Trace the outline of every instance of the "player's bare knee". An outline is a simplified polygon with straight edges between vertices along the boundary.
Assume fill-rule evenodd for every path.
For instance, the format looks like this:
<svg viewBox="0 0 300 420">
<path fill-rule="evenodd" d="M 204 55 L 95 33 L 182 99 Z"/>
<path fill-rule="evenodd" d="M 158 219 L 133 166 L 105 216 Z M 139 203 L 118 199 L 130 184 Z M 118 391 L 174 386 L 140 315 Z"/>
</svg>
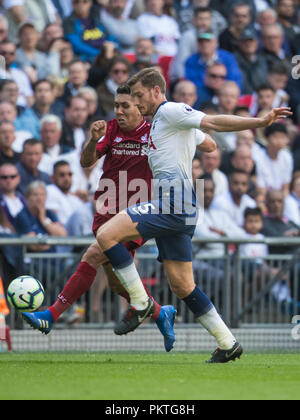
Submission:
<svg viewBox="0 0 300 420">
<path fill-rule="evenodd" d="M 106 260 L 106 258 L 103 254 L 100 248 L 101 247 L 91 246 L 86 252 L 82 258 L 82 262 L 85 262 L 97 270 Z"/>
</svg>

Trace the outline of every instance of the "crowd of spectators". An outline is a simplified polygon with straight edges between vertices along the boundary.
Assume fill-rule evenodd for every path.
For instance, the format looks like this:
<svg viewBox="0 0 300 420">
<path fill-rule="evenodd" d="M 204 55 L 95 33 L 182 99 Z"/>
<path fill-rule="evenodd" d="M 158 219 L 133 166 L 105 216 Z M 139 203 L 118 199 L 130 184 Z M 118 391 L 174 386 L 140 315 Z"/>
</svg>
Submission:
<svg viewBox="0 0 300 420">
<path fill-rule="evenodd" d="M 177 102 L 184 102 L 209 114 L 233 114 L 243 116 L 261 116 L 273 107 L 292 106 L 293 118 L 279 122 L 265 130 L 249 131 L 238 133 L 211 133 L 219 148 L 215 153 L 196 155 L 193 165 L 194 180 L 202 177 L 206 180 L 205 221 L 196 231 L 196 237 L 248 234 L 245 228 L 245 210 L 260 209 L 263 216 L 263 226 L 257 234 L 299 236 L 300 228 L 300 70 L 300 2 L 296 0 L 45 0 L 1 0 L 0 5 L 0 54 L 2 58 L 0 89 L 0 234 L 5 235 L 32 235 L 46 234 L 58 236 L 91 234 L 91 222 L 93 215 L 93 195 L 97 188 L 103 161 L 88 170 L 80 167 L 80 154 L 92 122 L 101 119 L 109 120 L 114 117 L 113 103 L 117 87 L 139 69 L 155 66 L 165 75 L 168 87 L 168 98 Z M 275 211 L 276 199 L 281 202 L 280 211 Z M 221 251 L 217 244 L 216 253 Z"/>
</svg>

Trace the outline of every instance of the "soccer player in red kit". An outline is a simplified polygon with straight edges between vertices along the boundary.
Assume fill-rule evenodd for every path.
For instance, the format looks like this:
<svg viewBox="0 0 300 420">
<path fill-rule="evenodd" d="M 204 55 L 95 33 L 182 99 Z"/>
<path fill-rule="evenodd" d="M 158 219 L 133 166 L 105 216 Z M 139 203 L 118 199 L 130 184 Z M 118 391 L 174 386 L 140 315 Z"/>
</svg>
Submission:
<svg viewBox="0 0 300 420">
<path fill-rule="evenodd" d="M 148 142 L 151 126 L 141 115 L 131 98 L 129 86 L 119 86 L 115 102 L 115 110 L 116 118 L 107 123 L 103 121 L 95 122 L 92 126 L 90 141 L 85 145 L 81 158 L 81 166 L 90 167 L 96 163 L 98 159 L 105 155 L 103 171 L 98 190 L 95 195 L 96 211 L 93 226 L 93 231 L 96 237 L 99 228 L 120 211 L 128 207 L 128 203 L 140 194 L 142 198 L 135 203 L 142 202 L 151 198 L 151 190 L 152 174 L 148 164 Z M 22 315 L 25 321 L 34 328 L 45 334 L 49 334 L 58 318 L 91 287 L 96 276 L 98 268 L 103 265 L 111 288 L 130 303 L 134 300 L 134 295 L 130 297 L 114 273 L 108 260 L 101 250 L 96 241 L 86 251 L 76 272 L 69 280 L 55 303 L 45 311 Z M 166 352 L 172 351 L 175 340 L 175 336 L 173 328 L 176 311 L 173 306 L 161 307 L 146 291 L 155 304 L 155 310 L 152 316 L 163 336 Z M 144 240 L 140 239 L 124 244 L 133 257 L 135 250 L 144 244 Z M 130 188 L 131 183 L 136 187 Z M 137 193 L 137 185 L 140 191 Z"/>
</svg>

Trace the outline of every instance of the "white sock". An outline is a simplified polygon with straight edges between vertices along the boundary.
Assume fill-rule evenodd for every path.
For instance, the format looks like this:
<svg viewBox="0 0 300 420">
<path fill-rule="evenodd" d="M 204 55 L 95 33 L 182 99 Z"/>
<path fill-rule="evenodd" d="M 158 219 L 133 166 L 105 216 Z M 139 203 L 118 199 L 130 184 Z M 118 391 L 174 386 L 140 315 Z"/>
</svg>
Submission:
<svg viewBox="0 0 300 420">
<path fill-rule="evenodd" d="M 130 303 L 134 308 L 138 310 L 142 310 L 147 307 L 149 298 L 142 283 L 141 279 L 134 263 L 134 262 L 127 267 L 120 269 L 114 269 L 115 273 L 130 296 Z"/>
<path fill-rule="evenodd" d="M 234 345 L 237 341 L 218 313 L 214 307 L 206 314 L 198 318 L 197 320 L 212 336 L 216 338 L 218 345 L 221 350 L 230 350 Z"/>
</svg>

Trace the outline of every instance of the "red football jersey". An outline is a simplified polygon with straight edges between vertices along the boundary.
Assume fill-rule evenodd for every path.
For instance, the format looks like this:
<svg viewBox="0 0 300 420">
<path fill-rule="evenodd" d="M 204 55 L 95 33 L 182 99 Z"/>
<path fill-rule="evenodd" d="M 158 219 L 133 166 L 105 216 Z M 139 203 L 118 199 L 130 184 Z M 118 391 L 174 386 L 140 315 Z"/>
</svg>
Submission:
<svg viewBox="0 0 300 420">
<path fill-rule="evenodd" d="M 144 119 L 140 125 L 134 130 L 130 132 L 123 132 L 119 127 L 115 119 L 108 122 L 106 135 L 97 145 L 96 149 L 101 156 L 106 155 L 103 167 L 104 172 L 100 180 L 99 187 L 95 195 L 96 205 L 96 212 L 104 215 L 108 213 L 112 215 L 116 214 L 132 205 L 151 200 L 151 187 L 152 173 L 148 164 L 148 142 L 151 128 L 151 124 Z"/>
</svg>

